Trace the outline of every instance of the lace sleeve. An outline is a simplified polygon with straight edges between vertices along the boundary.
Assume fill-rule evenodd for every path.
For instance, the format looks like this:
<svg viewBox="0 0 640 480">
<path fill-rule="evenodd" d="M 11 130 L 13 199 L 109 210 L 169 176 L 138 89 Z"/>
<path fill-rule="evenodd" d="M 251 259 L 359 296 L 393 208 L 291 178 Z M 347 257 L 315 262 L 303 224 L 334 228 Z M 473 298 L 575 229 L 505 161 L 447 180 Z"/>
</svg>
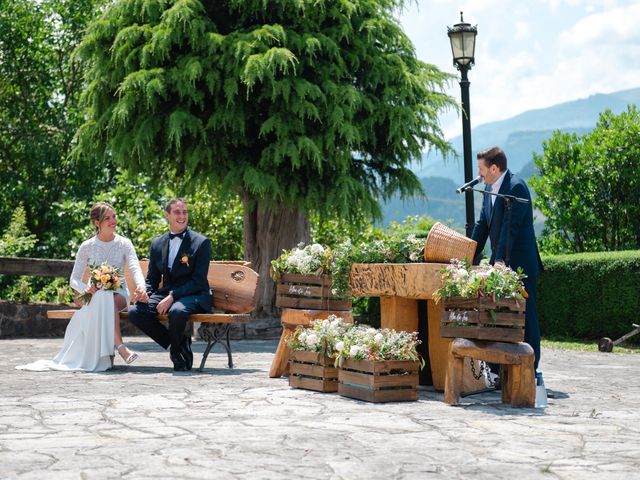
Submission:
<svg viewBox="0 0 640 480">
<path fill-rule="evenodd" d="M 141 287 L 145 290 L 145 282 L 144 277 L 141 270 L 139 260 L 136 254 L 134 247 L 132 243 L 128 238 L 125 241 L 126 249 L 125 247 L 126 260 L 129 270 L 134 281 L 136 287 Z"/>
<path fill-rule="evenodd" d="M 90 251 L 90 246 L 85 242 L 80 247 L 76 255 L 73 270 L 70 279 L 70 284 L 73 289 L 80 293 L 84 292 L 88 286 L 88 284 L 83 282 L 82 279 L 85 269 L 89 263 Z"/>
</svg>

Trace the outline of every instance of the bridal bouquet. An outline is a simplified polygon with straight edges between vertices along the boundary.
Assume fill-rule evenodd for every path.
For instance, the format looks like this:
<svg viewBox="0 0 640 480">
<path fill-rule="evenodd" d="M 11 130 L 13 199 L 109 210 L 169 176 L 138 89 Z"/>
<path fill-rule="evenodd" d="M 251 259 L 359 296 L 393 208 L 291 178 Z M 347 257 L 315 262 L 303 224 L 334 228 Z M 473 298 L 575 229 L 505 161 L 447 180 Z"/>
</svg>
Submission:
<svg viewBox="0 0 640 480">
<path fill-rule="evenodd" d="M 98 290 L 114 291 L 119 289 L 122 284 L 122 273 L 121 269 L 110 265 L 105 262 L 97 266 L 90 264 L 89 271 L 90 269 L 89 285 L 94 287 Z M 92 294 L 85 292 L 78 296 L 79 301 L 83 304 L 88 304 L 92 298 Z"/>
</svg>

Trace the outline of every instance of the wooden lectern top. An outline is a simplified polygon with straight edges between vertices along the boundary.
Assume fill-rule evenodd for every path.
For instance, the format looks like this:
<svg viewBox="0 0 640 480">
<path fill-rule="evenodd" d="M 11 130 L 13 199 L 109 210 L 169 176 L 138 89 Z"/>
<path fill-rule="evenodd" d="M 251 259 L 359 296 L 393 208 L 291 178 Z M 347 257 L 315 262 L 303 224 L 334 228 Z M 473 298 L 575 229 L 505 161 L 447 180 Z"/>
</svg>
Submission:
<svg viewBox="0 0 640 480">
<path fill-rule="evenodd" d="M 441 287 L 442 283 L 440 270 L 449 264 L 437 263 L 393 263 L 385 264 L 380 263 L 376 264 L 353 264 L 351 268 L 349 282 L 354 296 L 401 297 L 415 299 L 431 299 L 434 292 Z"/>
</svg>

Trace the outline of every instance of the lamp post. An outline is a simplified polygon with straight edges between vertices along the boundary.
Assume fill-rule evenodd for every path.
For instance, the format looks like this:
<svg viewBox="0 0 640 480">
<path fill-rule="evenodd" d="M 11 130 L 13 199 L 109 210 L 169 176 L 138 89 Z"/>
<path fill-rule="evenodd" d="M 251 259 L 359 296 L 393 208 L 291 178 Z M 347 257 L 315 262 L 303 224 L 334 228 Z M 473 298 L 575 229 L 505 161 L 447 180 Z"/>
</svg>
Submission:
<svg viewBox="0 0 640 480">
<path fill-rule="evenodd" d="M 471 156 L 471 137 L 470 116 L 469 83 L 467 73 L 474 64 L 474 56 L 477 27 L 464 22 L 463 17 L 463 12 L 460 12 L 461 16 L 459 23 L 447 28 L 452 50 L 454 66 L 462 73 L 460 82 L 461 90 L 462 110 L 464 177 L 465 184 L 473 179 L 473 168 Z M 467 189 L 465 193 L 466 215 L 466 221 L 465 230 L 467 237 L 471 237 L 473 226 L 475 222 L 474 215 L 474 204 L 473 191 Z"/>
</svg>

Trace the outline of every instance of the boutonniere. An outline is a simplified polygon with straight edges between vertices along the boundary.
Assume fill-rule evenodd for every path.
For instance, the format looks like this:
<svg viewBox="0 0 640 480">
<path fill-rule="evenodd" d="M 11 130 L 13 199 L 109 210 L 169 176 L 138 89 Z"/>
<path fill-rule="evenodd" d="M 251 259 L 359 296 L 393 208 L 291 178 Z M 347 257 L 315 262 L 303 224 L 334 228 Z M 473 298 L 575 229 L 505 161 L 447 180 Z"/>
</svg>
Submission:
<svg viewBox="0 0 640 480">
<path fill-rule="evenodd" d="M 189 267 L 189 260 L 191 257 L 189 254 L 185 253 L 184 253 L 181 255 L 180 262 L 188 267 Z"/>
</svg>

